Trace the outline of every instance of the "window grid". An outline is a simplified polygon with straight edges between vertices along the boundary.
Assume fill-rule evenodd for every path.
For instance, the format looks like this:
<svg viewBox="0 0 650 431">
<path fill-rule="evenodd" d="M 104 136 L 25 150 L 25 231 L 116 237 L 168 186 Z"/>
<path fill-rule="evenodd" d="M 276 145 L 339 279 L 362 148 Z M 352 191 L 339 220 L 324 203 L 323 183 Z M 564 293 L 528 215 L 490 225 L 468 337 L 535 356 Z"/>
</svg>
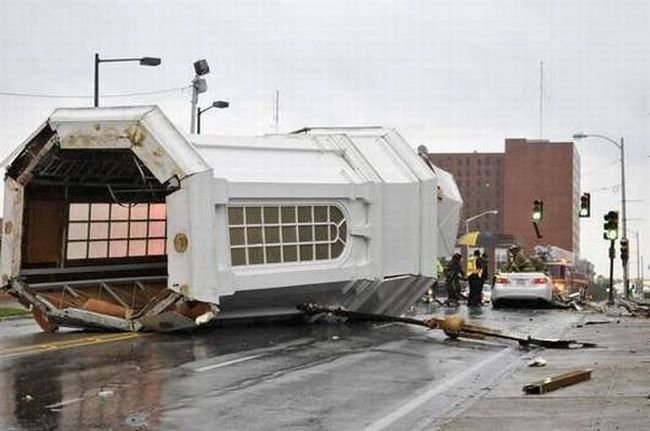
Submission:
<svg viewBox="0 0 650 431">
<path fill-rule="evenodd" d="M 66 244 L 66 256 L 67 260 L 82 259 L 99 259 L 143 256 L 164 255 L 166 251 L 166 209 L 164 203 L 143 203 L 126 207 L 108 203 L 73 203 L 69 205 L 68 220 L 68 228 Z M 113 232 L 118 225 L 122 225 L 123 234 Z M 140 226 L 141 234 L 134 232 L 136 224 Z M 151 230 L 158 227 L 159 234 L 153 234 Z M 79 231 L 74 227 L 80 228 L 84 235 L 72 232 Z M 105 234 L 94 232 L 105 228 Z M 137 243 L 141 243 L 140 250 L 135 249 Z M 82 245 L 82 248 L 74 249 L 78 245 Z M 94 211 L 100 214 L 95 217 Z M 136 211 L 142 213 L 133 215 Z M 124 251 L 119 251 L 122 246 Z M 102 216 L 103 211 L 106 215 Z"/>
<path fill-rule="evenodd" d="M 320 205 L 300 206 L 287 205 L 283 206 L 232 206 L 228 209 L 231 256 L 232 266 L 330 260 L 339 257 L 343 252 L 347 239 L 347 227 L 343 213 L 337 206 Z"/>
</svg>

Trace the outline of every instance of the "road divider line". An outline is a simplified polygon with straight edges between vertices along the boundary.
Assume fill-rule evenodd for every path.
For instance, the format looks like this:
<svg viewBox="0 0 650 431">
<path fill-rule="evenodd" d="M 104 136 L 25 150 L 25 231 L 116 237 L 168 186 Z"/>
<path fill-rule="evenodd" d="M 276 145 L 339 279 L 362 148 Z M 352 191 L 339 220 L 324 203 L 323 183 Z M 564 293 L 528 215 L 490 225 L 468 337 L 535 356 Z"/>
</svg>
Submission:
<svg viewBox="0 0 650 431">
<path fill-rule="evenodd" d="M 453 377 L 443 380 L 423 393 L 412 399 L 397 409 L 366 427 L 363 431 L 379 431 L 385 429 L 398 420 L 408 415 L 439 394 L 443 393 L 463 380 L 471 376 L 482 368 L 512 352 L 512 348 L 507 348 L 485 359 Z"/>
<path fill-rule="evenodd" d="M 196 369 L 195 372 L 202 372 L 211 370 L 231 365 L 251 360 L 256 359 L 260 357 L 267 355 L 265 354 L 259 354 L 241 358 L 215 364 L 202 367 Z"/>
<path fill-rule="evenodd" d="M 0 350 L 0 359 L 4 359 L 9 357 L 60 350 L 107 343 L 127 340 L 142 336 L 147 334 L 135 333 L 121 333 L 119 334 L 112 334 L 98 335 L 70 340 L 57 341 L 26 346 L 21 346 Z"/>
<path fill-rule="evenodd" d="M 374 329 L 381 329 L 386 327 L 393 326 L 398 324 L 398 322 L 389 322 L 391 323 L 387 323 L 374 326 Z"/>
<path fill-rule="evenodd" d="M 63 407 L 68 405 L 77 403 L 81 402 L 85 398 L 75 398 L 73 399 L 66 400 L 53 404 L 51 404 L 44 407 L 48 409 L 53 409 Z"/>
</svg>

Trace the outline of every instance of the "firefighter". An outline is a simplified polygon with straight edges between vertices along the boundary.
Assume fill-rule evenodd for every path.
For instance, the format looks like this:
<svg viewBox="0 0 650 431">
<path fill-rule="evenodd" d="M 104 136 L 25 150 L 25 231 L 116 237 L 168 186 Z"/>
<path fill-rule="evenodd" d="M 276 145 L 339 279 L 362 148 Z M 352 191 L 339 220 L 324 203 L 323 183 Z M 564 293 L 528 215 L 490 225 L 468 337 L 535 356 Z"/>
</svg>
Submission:
<svg viewBox="0 0 650 431">
<path fill-rule="evenodd" d="M 455 253 L 445 269 L 445 284 L 448 296 L 446 303 L 449 305 L 457 305 L 461 297 L 461 293 L 460 280 L 464 280 L 465 276 L 461 266 L 462 256 L 460 253 Z"/>
<path fill-rule="evenodd" d="M 510 273 L 513 272 L 532 272 L 536 271 L 534 264 L 524 255 L 519 246 L 513 245 L 508 251 L 508 260 L 504 267 L 502 268 L 502 272 Z"/>
<path fill-rule="evenodd" d="M 485 264 L 482 258 L 479 250 L 474 250 L 474 268 L 472 272 L 468 277 L 469 289 L 468 302 L 468 306 L 473 307 L 477 307 L 482 305 L 482 288 L 484 280 L 483 272 L 485 271 Z"/>
<path fill-rule="evenodd" d="M 482 271 L 482 275 L 481 273 L 482 278 L 481 291 L 489 277 L 489 260 L 488 256 L 486 252 L 483 252 L 481 256 L 482 264 L 483 264 Z"/>
</svg>

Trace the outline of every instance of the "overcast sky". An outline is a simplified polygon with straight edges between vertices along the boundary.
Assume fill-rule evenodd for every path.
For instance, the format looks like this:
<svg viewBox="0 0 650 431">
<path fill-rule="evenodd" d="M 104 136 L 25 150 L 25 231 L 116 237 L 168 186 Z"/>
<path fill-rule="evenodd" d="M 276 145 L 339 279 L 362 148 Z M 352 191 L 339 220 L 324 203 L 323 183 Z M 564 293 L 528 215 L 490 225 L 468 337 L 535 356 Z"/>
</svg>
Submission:
<svg viewBox="0 0 650 431">
<path fill-rule="evenodd" d="M 234 134 L 259 134 L 273 132 L 273 96 L 276 89 L 280 91 L 280 132 L 312 125 L 382 125 L 396 128 L 415 146 L 425 143 L 431 152 L 502 152 L 505 137 L 540 138 L 540 62 L 544 62 L 542 138 L 565 141 L 578 131 L 625 138 L 629 231 L 638 231 L 646 267 L 650 262 L 650 193 L 645 183 L 650 161 L 650 2 L 643 0 L 574 0 L 540 1 L 531 0 L 313 1 L 236 0 L 184 1 L 169 0 L 57 1 L 1 0 L 0 5 L 0 94 L 0 138 L 0 155 L 6 155 L 25 138 L 58 106 L 92 106 L 94 52 L 103 57 L 161 56 L 161 67 L 141 67 L 134 63 L 101 64 L 100 92 L 109 95 L 175 89 L 190 85 L 194 60 L 205 58 L 210 62 L 209 91 L 201 96 L 202 107 L 217 99 L 229 100 L 232 108 L 206 113 L 202 118 L 203 133 Z M 602 238 L 602 213 L 620 207 L 620 168 L 617 149 L 608 142 L 591 138 L 577 144 L 581 157 L 582 191 L 592 192 L 592 218 L 581 220 L 581 255 L 595 263 L 599 274 L 608 273 L 606 243 Z M 178 90 L 149 96 L 100 98 L 100 105 L 157 104 L 184 130 L 189 130 L 190 90 Z M 636 276 L 636 237 L 631 233 L 631 276 Z M 5 93 L 81 97 L 67 98 L 10 96 Z M 614 274 L 621 276 L 619 260 Z"/>
</svg>

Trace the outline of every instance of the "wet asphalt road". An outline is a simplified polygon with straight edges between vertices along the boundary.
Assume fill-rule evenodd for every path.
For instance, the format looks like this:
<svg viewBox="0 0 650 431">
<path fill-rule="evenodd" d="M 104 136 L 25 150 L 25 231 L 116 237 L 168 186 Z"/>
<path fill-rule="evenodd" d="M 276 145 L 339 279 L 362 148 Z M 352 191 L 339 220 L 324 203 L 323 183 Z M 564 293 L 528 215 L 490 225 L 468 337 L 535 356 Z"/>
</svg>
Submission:
<svg viewBox="0 0 650 431">
<path fill-rule="evenodd" d="M 31 319 L 0 322 L 0 430 L 212 430 L 217 429 L 240 430 L 335 430 L 432 429 L 437 425 L 435 417 L 460 413 L 511 369 L 526 354 L 514 344 L 497 341 L 449 340 L 440 332 L 401 324 L 333 323 L 223 327 L 192 334 L 98 334 L 76 331 L 42 335 Z M 458 312 L 476 323 L 521 334 L 551 337 L 557 337 L 579 318 L 574 313 L 560 310 L 493 310 L 488 305 L 476 313 L 467 309 L 418 308 L 415 314 L 447 314 Z"/>
</svg>

